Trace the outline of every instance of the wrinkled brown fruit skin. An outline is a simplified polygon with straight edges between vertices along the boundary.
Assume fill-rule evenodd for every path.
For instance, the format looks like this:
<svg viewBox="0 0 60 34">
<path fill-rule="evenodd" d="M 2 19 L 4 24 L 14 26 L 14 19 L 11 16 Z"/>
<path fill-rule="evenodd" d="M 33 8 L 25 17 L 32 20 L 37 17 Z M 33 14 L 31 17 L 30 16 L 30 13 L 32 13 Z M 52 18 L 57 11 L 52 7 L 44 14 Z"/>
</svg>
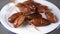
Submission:
<svg viewBox="0 0 60 34">
<path fill-rule="evenodd" d="M 19 3 L 16 5 L 19 9 L 23 7 L 25 6 L 21 3 Z"/>
<path fill-rule="evenodd" d="M 14 13 L 13 15 L 8 18 L 8 20 L 10 23 L 14 23 L 14 20 L 18 17 L 19 17 L 20 14 L 18 13 Z"/>
<path fill-rule="evenodd" d="M 30 20 L 34 18 L 41 18 L 43 16 L 41 14 L 37 13 L 38 14 L 34 13 L 32 14 L 31 14 L 25 17 Z"/>
<path fill-rule="evenodd" d="M 26 7 L 22 4 L 18 3 L 17 6 L 23 14 L 29 14 L 31 10 L 29 7 Z"/>
<path fill-rule="evenodd" d="M 39 5 L 37 8 L 39 13 L 43 13 L 47 11 L 45 10 L 48 10 L 48 7 L 43 5 Z"/>
<path fill-rule="evenodd" d="M 36 26 L 42 26 L 49 25 L 51 23 L 49 21 L 43 18 L 36 18 L 32 19 L 31 21 L 28 21 Z"/>
<path fill-rule="evenodd" d="M 24 15 L 29 14 L 31 11 L 31 9 L 27 7 L 23 7 L 21 10 Z"/>
<path fill-rule="evenodd" d="M 53 13 L 49 12 L 46 12 L 45 14 L 47 18 L 51 23 L 55 23 L 57 21 L 55 15 L 54 17 Z"/>
<path fill-rule="evenodd" d="M 32 10 L 30 11 L 35 11 L 36 10 L 36 6 L 34 2 L 35 1 L 27 1 L 22 4 L 26 5 L 24 6 L 30 8 Z"/>
<path fill-rule="evenodd" d="M 18 26 L 22 25 L 23 21 L 24 23 L 25 17 L 26 16 L 20 15 L 14 22 L 14 24 L 13 24 L 15 28 L 20 27 Z"/>
</svg>

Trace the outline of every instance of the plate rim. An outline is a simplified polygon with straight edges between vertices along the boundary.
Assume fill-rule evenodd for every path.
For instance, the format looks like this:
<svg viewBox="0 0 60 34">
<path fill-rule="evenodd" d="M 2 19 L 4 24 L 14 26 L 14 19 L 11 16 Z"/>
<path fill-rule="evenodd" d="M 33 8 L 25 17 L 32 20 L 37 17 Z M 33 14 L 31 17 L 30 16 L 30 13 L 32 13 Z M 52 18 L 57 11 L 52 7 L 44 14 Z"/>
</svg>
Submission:
<svg viewBox="0 0 60 34">
<path fill-rule="evenodd" d="M 54 5 L 59 9 L 56 5 L 50 2 L 45 0 L 41 0 L 41 1 L 45 1 L 50 3 Z M 3 25 L 1 21 L 0 21 L 3 26 L 10 31 L 13 32 L 13 31 L 10 30 Z M 3 6 L 1 10 L 5 7 L 7 4 Z M 53 30 L 54 31 L 58 26 Z M 0 10 L 0 15 L 1 13 L 1 12 Z M 9 3 L 8 2 L 8 4 L 9 4 Z M 14 33 L 15 33 L 16 32 L 14 32 Z M 49 33 L 49 32 L 48 31 L 48 33 Z"/>
</svg>

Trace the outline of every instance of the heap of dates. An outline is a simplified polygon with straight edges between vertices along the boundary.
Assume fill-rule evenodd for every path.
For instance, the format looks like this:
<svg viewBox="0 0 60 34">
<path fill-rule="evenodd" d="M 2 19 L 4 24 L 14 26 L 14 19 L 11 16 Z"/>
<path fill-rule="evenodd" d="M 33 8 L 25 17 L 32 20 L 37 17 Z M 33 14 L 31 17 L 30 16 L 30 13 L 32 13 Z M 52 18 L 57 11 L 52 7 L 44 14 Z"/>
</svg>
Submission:
<svg viewBox="0 0 60 34">
<path fill-rule="evenodd" d="M 48 25 L 52 23 L 55 23 L 57 21 L 56 18 L 53 13 L 50 12 L 48 6 L 43 5 L 39 3 L 33 1 L 33 0 L 30 0 L 26 1 L 22 3 L 19 3 L 15 6 L 19 8 L 20 12 L 15 13 L 11 16 L 8 18 L 8 21 L 13 24 L 14 27 L 16 28 L 23 24 L 25 22 L 31 24 L 33 24 L 35 26 L 44 26 Z M 41 17 L 44 16 L 40 14 L 44 13 L 46 17 L 47 18 Z"/>
</svg>

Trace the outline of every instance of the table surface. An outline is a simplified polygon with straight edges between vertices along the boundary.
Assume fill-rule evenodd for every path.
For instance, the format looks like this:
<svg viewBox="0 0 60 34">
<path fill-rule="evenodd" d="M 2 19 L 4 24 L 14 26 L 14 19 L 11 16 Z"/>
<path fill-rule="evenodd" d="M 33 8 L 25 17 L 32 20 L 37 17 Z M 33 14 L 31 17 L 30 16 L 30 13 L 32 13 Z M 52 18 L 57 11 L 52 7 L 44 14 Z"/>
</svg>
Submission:
<svg viewBox="0 0 60 34">
<path fill-rule="evenodd" d="M 4 27 L 0 22 L 0 34 L 16 34 L 14 33 L 13 33 L 9 31 L 5 28 Z M 60 0 L 47 0 L 45 1 L 49 1 L 56 5 L 59 9 L 60 7 Z M 0 0 L 0 11 L 2 7 L 10 1 L 8 0 Z M 57 29 L 47 34 L 59 34 L 60 32 L 60 27 L 57 28 Z"/>
</svg>

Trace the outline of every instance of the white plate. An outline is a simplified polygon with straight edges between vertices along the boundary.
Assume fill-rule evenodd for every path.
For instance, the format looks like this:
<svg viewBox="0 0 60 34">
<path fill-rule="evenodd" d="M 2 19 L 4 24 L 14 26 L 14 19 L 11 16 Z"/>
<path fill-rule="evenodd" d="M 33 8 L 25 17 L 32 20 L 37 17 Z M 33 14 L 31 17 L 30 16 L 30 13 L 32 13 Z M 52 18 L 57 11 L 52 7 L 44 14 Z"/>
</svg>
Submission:
<svg viewBox="0 0 60 34">
<path fill-rule="evenodd" d="M 28 25 L 25 27 L 14 28 L 12 24 L 8 22 L 8 17 L 11 16 L 15 11 L 16 13 L 16 6 L 15 8 L 13 3 L 9 3 L 4 6 L 1 10 L 0 15 L 0 20 L 3 26 L 9 30 L 15 33 L 24 34 L 43 34 L 53 31 L 58 25 L 59 27 L 60 21 L 60 12 L 58 8 L 53 4 L 47 1 L 39 0 L 33 0 L 44 5 L 48 6 L 50 10 L 51 9 L 53 10 L 51 12 L 55 14 L 53 15 L 56 15 L 58 19 L 58 22 L 53 24 L 51 24 L 47 26 L 42 27 L 38 27 L 39 31 L 35 30 L 34 27 L 33 27 L 30 25 Z M 16 3 L 25 1 L 23 0 L 18 0 L 20 1 L 16 1 Z"/>
</svg>

